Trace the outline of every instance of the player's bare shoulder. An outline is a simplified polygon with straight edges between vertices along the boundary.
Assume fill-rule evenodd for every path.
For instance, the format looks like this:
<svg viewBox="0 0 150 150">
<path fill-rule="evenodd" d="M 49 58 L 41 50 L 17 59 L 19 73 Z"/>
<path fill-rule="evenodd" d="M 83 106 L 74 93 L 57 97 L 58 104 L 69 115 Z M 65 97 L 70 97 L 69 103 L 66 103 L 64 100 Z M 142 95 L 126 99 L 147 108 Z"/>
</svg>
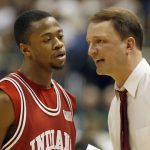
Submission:
<svg viewBox="0 0 150 150">
<path fill-rule="evenodd" d="M 14 113 L 13 105 L 8 95 L 4 93 L 4 92 L 0 90 L 0 148 L 1 146 L 1 145 L 6 135 L 7 131 L 10 126 L 14 121 L 15 116 Z"/>
<path fill-rule="evenodd" d="M 7 121 L 8 122 L 13 122 L 14 120 L 14 112 L 13 105 L 11 101 L 9 96 L 1 90 L 0 91 L 0 115 L 1 121 L 3 117 L 4 121 L 3 119 L 2 124 L 6 119 Z M 6 116 L 7 118 L 8 119 L 5 118 Z"/>
</svg>

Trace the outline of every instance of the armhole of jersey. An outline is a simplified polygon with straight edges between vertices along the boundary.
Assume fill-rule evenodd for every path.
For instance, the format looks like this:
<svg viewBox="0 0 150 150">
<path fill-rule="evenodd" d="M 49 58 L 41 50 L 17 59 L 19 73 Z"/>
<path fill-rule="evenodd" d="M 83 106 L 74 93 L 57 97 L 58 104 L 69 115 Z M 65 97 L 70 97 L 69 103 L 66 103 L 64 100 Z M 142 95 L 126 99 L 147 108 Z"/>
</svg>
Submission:
<svg viewBox="0 0 150 150">
<path fill-rule="evenodd" d="M 26 120 L 26 106 L 25 97 L 23 91 L 21 87 L 17 81 L 10 77 L 6 77 L 2 79 L 1 78 L 0 82 L 7 81 L 11 83 L 12 83 L 12 84 L 16 89 L 18 91 L 20 102 L 20 114 L 17 128 L 13 136 L 3 145 L 1 150 L 10 150 L 17 142 L 20 138 L 23 132 L 25 126 Z"/>
<path fill-rule="evenodd" d="M 71 94 L 70 92 L 66 91 L 65 91 L 69 97 L 72 103 L 73 114 L 74 113 L 76 112 L 76 97 Z"/>
<path fill-rule="evenodd" d="M 70 94 L 67 93 L 63 87 L 54 80 L 53 81 L 57 87 L 62 93 L 64 96 L 69 107 L 73 117 L 74 113 L 74 110 L 71 98 L 73 97 L 70 98 Z"/>
<path fill-rule="evenodd" d="M 3 83 L 7 86 L 0 85 L 0 90 L 1 90 L 9 96 L 13 105 L 13 107 L 15 115 L 15 126 L 17 127 L 19 122 L 20 112 L 21 107 L 20 98 L 19 94 L 17 90 L 13 84 L 9 82 L 7 82 L 3 81 L 6 83 Z M 14 92 L 15 90 L 15 94 Z"/>
</svg>

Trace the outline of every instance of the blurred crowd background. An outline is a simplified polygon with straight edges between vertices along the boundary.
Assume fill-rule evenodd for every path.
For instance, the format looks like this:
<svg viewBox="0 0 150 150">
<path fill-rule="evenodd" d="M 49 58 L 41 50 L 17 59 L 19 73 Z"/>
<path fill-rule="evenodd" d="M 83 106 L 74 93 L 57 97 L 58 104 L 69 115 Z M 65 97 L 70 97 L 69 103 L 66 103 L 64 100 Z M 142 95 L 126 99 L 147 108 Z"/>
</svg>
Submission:
<svg viewBox="0 0 150 150">
<path fill-rule="evenodd" d="M 22 57 L 15 43 L 13 35 L 13 25 L 16 17 L 24 11 L 32 9 L 38 9 L 47 11 L 53 14 L 58 20 L 64 31 L 65 41 L 67 52 L 67 61 L 64 69 L 57 72 L 54 72 L 53 77 L 55 79 L 68 90 L 72 92 L 76 96 L 77 100 L 77 111 L 75 116 L 75 120 L 77 129 L 77 139 L 76 150 L 85 150 L 88 143 L 92 144 L 105 150 L 112 150 L 111 144 L 108 133 L 107 118 L 111 100 L 114 94 L 113 90 L 113 86 L 114 82 L 110 77 L 96 75 L 95 66 L 92 61 L 87 55 L 88 47 L 86 40 L 86 31 L 89 17 L 93 15 L 98 10 L 112 6 L 117 6 L 129 9 L 137 14 L 141 20 L 144 30 L 145 37 L 144 41 L 143 54 L 147 59 L 150 63 L 150 0 L 0 0 L 0 78 L 11 72 L 16 70 L 22 63 Z"/>
</svg>

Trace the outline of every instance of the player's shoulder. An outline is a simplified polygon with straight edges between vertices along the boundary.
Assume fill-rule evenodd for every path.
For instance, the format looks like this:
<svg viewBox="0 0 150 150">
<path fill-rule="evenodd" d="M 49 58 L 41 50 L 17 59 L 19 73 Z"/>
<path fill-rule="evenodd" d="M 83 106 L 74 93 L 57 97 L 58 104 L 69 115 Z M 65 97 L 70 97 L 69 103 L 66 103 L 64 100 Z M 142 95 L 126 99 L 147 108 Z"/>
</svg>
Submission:
<svg viewBox="0 0 150 150">
<path fill-rule="evenodd" d="M 7 76 L 3 78 L 0 80 L 0 110 L 5 110 L 3 109 L 11 106 L 11 100 L 6 91 L 9 89 L 10 89 L 10 83 L 7 79 L 6 81 Z"/>
<path fill-rule="evenodd" d="M 0 100 L 3 99 L 7 101 L 9 99 L 10 99 L 8 95 L 3 91 L 0 89 Z"/>
<path fill-rule="evenodd" d="M 10 75 L 8 75 L 6 76 L 0 80 L 0 108 L 1 112 L 0 110 L 1 113 L 5 113 L 6 111 L 6 116 L 8 111 L 8 113 L 12 111 L 13 111 L 13 106 L 12 101 L 9 94 L 10 92 L 13 96 L 14 92 L 13 94 L 14 90 L 13 92 L 12 87 L 14 87 L 10 81 L 6 79 L 8 78 L 7 77 Z M 3 115 L 4 117 L 4 114 Z"/>
<path fill-rule="evenodd" d="M 5 91 L 0 90 L 0 110 L 1 110 L 5 108 L 10 107 L 12 105 L 10 97 L 4 92 Z"/>
<path fill-rule="evenodd" d="M 1 144 L 3 141 L 6 134 L 6 133 L 11 125 L 12 125 L 15 120 L 14 109 L 13 110 L 13 105 L 8 95 L 4 92 L 0 90 L 0 117 L 1 121 L 0 126 L 0 134 L 1 138 L 0 139 L 0 147 L 1 145 Z"/>
<path fill-rule="evenodd" d="M 4 91 L 0 90 L 0 117 L 3 121 L 7 119 L 6 118 L 8 119 L 6 120 L 11 122 L 14 118 L 13 114 L 14 116 L 14 110 L 13 105 L 10 98 Z"/>
</svg>

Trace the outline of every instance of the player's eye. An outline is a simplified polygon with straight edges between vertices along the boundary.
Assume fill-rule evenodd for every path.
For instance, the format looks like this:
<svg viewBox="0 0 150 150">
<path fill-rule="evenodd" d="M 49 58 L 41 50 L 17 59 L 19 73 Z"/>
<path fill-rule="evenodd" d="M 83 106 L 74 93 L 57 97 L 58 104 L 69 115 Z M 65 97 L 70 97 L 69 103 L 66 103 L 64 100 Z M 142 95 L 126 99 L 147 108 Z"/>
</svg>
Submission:
<svg viewBox="0 0 150 150">
<path fill-rule="evenodd" d="M 47 37 L 43 39 L 43 42 L 47 43 L 48 42 L 52 40 L 51 37 Z"/>
<path fill-rule="evenodd" d="M 64 36 L 65 35 L 58 35 L 58 39 L 62 40 Z"/>
</svg>

